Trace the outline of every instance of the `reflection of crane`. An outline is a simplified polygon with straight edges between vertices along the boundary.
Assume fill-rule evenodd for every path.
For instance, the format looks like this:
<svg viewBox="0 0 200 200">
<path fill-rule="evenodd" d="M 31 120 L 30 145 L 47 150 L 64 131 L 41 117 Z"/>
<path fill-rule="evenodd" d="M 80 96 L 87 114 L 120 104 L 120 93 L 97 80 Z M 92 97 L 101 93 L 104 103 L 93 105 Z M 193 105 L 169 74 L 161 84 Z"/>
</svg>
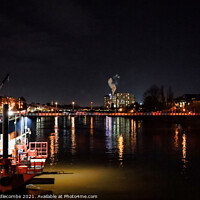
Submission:
<svg viewBox="0 0 200 200">
<path fill-rule="evenodd" d="M 9 75 L 8 73 L 0 85 L 0 90 L 1 90 L 4 84 L 8 79 L 9 82 Z"/>
</svg>

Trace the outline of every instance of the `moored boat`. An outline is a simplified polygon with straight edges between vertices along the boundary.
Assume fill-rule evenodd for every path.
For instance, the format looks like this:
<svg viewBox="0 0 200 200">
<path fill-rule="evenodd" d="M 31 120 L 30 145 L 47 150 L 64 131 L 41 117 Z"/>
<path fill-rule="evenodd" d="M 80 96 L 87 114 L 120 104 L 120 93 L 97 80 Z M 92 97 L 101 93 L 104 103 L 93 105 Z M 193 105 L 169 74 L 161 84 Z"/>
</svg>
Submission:
<svg viewBox="0 0 200 200">
<path fill-rule="evenodd" d="M 38 175 L 42 174 L 45 164 L 46 159 L 48 156 L 48 142 L 31 142 L 27 145 L 26 141 L 20 144 L 15 143 L 14 146 L 15 148 L 13 149 L 12 156 L 8 156 L 8 149 L 9 145 L 8 134 L 8 106 L 9 105 L 5 104 L 3 110 L 3 124 L 2 128 L 3 136 L 3 156 L 0 160 L 0 191 L 4 193 L 20 188 L 24 186 L 34 177 Z"/>
</svg>

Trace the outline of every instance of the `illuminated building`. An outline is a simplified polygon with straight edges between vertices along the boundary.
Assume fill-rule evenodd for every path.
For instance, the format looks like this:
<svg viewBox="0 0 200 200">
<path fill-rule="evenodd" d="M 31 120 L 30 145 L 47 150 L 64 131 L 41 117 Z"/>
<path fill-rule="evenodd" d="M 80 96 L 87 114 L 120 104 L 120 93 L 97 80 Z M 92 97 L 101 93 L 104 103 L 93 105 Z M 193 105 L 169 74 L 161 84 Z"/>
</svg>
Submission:
<svg viewBox="0 0 200 200">
<path fill-rule="evenodd" d="M 129 107 L 129 106 L 134 104 L 135 103 L 135 99 L 134 95 L 133 95 L 129 93 L 116 93 L 112 98 L 111 95 L 108 95 L 104 96 L 104 107 L 107 108 L 111 108 L 111 104 L 113 104 L 113 107 L 116 108 L 124 108 Z"/>
<path fill-rule="evenodd" d="M 26 101 L 23 97 L 20 97 L 17 101 L 14 97 L 0 96 L 0 109 L 2 110 L 3 103 L 4 104 L 9 104 L 9 110 L 25 110 L 27 106 Z"/>
<path fill-rule="evenodd" d="M 135 103 L 135 99 L 134 95 L 133 95 L 129 93 L 118 93 L 114 96 L 116 96 L 116 108 L 125 108 Z"/>
<path fill-rule="evenodd" d="M 105 95 L 104 98 L 104 107 L 106 108 L 110 108 L 111 100 L 109 95 Z"/>
<path fill-rule="evenodd" d="M 3 104 L 9 104 L 9 109 L 12 110 L 16 110 L 17 108 L 17 100 L 13 97 L 9 97 L 1 96 L 0 99 L 0 103 L 1 109 L 2 111 Z"/>
<path fill-rule="evenodd" d="M 200 112 L 200 94 L 186 94 L 184 95 L 179 97 L 175 99 L 175 104 L 177 111 L 184 112 Z"/>
<path fill-rule="evenodd" d="M 21 96 L 18 100 L 18 109 L 21 110 L 26 110 L 27 108 L 26 100 L 22 97 Z"/>
</svg>

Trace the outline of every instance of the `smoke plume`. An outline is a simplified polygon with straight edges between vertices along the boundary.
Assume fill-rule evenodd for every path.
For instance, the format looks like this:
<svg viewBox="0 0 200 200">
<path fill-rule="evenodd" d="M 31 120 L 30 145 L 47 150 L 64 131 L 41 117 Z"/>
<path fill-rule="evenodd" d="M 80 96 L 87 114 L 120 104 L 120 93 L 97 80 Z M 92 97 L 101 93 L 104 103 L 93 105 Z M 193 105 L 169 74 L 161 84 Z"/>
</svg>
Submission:
<svg viewBox="0 0 200 200">
<path fill-rule="evenodd" d="M 113 78 L 109 78 L 108 80 L 108 84 L 112 91 L 112 95 L 113 97 L 116 90 L 117 87 L 115 86 L 118 84 L 118 80 L 120 77 L 117 73 Z"/>
</svg>

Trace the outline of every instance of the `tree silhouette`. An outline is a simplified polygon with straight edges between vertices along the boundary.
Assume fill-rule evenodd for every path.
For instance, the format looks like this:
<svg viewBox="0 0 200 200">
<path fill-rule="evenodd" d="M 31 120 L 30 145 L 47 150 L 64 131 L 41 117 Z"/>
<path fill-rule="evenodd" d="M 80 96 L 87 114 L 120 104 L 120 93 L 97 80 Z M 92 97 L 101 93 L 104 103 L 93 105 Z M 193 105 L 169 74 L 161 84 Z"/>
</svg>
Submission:
<svg viewBox="0 0 200 200">
<path fill-rule="evenodd" d="M 159 87 L 155 85 L 152 85 L 149 89 L 145 91 L 144 96 L 144 102 L 143 107 L 144 111 L 155 111 L 162 110 L 166 108 L 166 103 L 165 99 L 164 88 L 163 86 Z"/>
</svg>

